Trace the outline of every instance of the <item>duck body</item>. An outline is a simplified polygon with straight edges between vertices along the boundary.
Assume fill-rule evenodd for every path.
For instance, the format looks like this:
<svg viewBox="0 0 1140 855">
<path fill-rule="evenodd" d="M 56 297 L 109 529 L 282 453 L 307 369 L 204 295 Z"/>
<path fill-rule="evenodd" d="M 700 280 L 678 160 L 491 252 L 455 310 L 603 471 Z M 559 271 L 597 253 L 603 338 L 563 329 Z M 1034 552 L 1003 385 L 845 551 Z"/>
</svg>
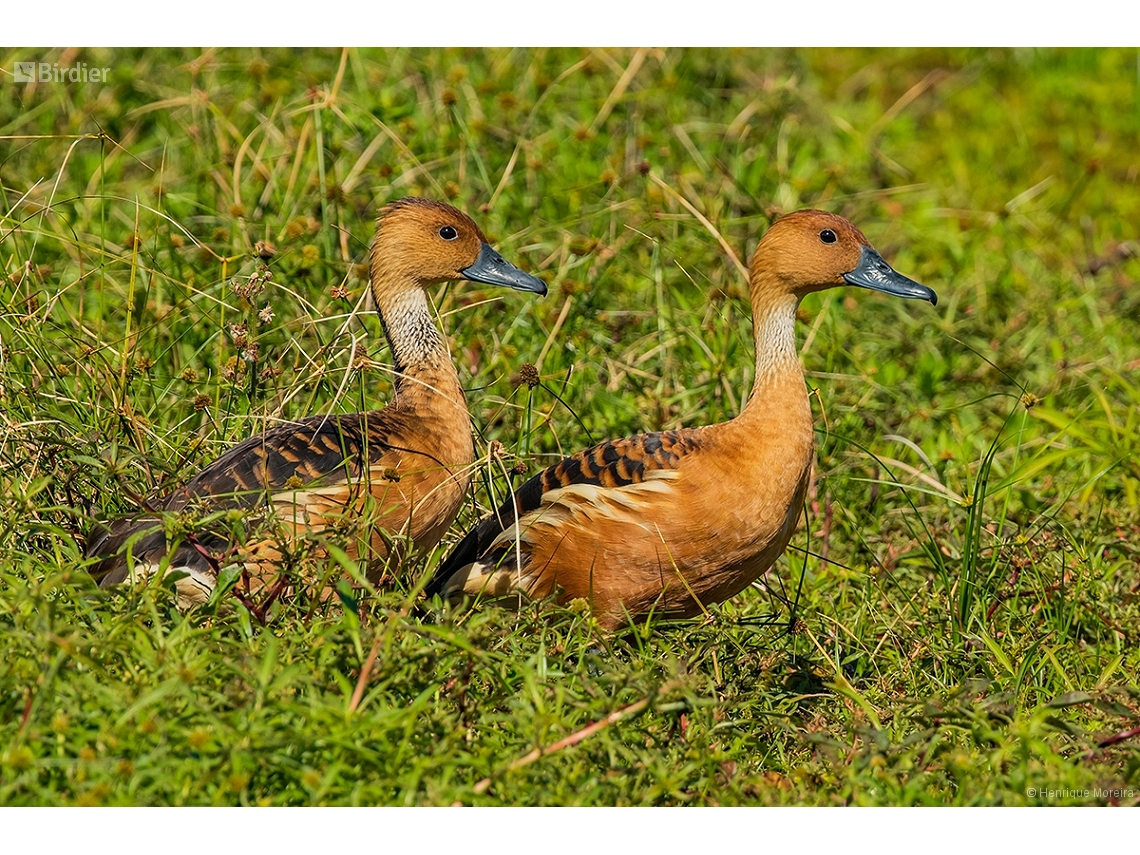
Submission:
<svg viewBox="0 0 1140 855">
<path fill-rule="evenodd" d="M 756 382 L 747 404 L 736 418 L 720 424 L 644 434 L 606 442 L 562 460 L 529 480 L 500 509 L 473 528 L 438 570 L 425 591 L 453 601 L 469 596 L 505 597 L 518 591 L 532 598 L 554 596 L 562 603 L 584 598 L 602 627 L 612 629 L 652 614 L 686 618 L 735 595 L 765 573 L 788 546 L 804 504 L 814 452 L 813 419 L 794 337 L 795 310 L 804 293 L 849 283 L 935 302 L 934 292 L 892 271 L 848 220 L 821 211 L 803 211 L 780 220 L 767 232 L 754 257 L 750 276 L 756 350 Z"/>
<path fill-rule="evenodd" d="M 181 573 L 175 583 L 180 606 L 202 603 L 211 595 L 219 568 L 234 563 L 247 572 L 251 590 L 268 585 L 306 554 L 324 554 L 319 535 L 358 526 L 355 537 L 344 538 L 342 546 L 351 559 L 365 559 L 367 576 L 374 582 L 392 558 L 396 541 L 422 552 L 435 546 L 455 518 L 470 485 L 474 448 L 465 397 L 453 364 L 431 315 L 424 287 L 457 278 L 545 294 L 545 284 L 509 264 L 489 246 L 475 223 L 452 207 L 422 199 L 404 199 L 384 209 L 372 253 L 372 289 L 396 366 L 394 399 L 386 408 L 365 413 L 316 416 L 279 424 L 236 445 L 196 474 L 189 482 L 156 503 L 156 511 L 194 511 L 203 517 L 217 511 L 243 511 L 239 532 L 222 514 L 208 530 L 184 538 L 170 550 L 162 517 L 153 513 L 117 520 L 96 530 L 88 540 L 87 557 L 99 558 L 90 571 L 103 587 L 162 573 Z"/>
</svg>

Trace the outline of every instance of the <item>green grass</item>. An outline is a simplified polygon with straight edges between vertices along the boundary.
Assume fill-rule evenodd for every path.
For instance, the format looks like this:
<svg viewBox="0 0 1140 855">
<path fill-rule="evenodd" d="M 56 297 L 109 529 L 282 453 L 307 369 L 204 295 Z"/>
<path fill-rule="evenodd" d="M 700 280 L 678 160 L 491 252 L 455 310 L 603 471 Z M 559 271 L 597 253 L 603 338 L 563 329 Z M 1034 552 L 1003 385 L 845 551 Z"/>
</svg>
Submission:
<svg viewBox="0 0 1140 855">
<path fill-rule="evenodd" d="M 0 804 L 1044 804 L 1140 802 L 1140 427 L 1138 81 L 1136 50 L 648 51 L 619 50 L 165 51 L 0 52 L 4 74 L 25 58 L 111 68 L 107 85 L 0 85 L 0 546 Z M 611 435 L 719 421 L 736 414 L 751 385 L 750 321 L 744 281 L 717 236 L 745 261 L 773 214 L 811 205 L 849 215 L 898 269 L 939 291 L 938 309 L 848 289 L 806 299 L 799 334 L 817 416 L 818 465 L 805 525 L 769 581 L 714 609 L 708 621 L 661 624 L 609 637 L 575 611 L 478 609 L 446 618 L 416 614 L 415 586 L 507 485 L 502 471 L 520 462 L 532 473 L 556 455 Z M 132 512 L 271 419 L 380 406 L 391 391 L 386 348 L 366 301 L 366 250 L 382 203 L 412 193 L 451 200 L 477 218 L 506 256 L 551 284 L 545 301 L 453 285 L 434 295 L 472 405 L 485 478 L 444 544 L 387 590 L 346 593 L 343 603 L 277 602 L 263 627 L 233 598 L 183 616 L 163 588 L 100 593 L 87 578 L 77 538 L 95 519 Z M 258 346 L 257 362 L 241 360 L 231 327 L 244 322 Z M 234 290 L 265 266 L 273 275 L 251 300 Z M 529 362 L 543 378 L 532 390 L 518 376 Z"/>
</svg>

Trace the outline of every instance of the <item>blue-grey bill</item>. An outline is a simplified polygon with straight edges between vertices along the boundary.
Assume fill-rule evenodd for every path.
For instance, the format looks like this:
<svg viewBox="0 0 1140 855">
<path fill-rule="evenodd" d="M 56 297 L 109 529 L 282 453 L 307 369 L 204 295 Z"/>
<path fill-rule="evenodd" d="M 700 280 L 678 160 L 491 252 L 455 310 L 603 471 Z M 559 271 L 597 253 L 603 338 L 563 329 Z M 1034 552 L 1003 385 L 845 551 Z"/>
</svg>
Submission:
<svg viewBox="0 0 1140 855">
<path fill-rule="evenodd" d="M 906 298 L 921 299 L 937 305 L 937 295 L 933 290 L 900 274 L 884 261 L 875 249 L 863 245 L 860 260 L 856 268 L 845 274 L 843 278 L 850 284 Z"/>
<path fill-rule="evenodd" d="M 483 243 L 478 258 L 473 264 L 461 271 L 462 276 L 471 281 L 544 295 L 547 293 L 547 284 L 540 279 L 519 269 L 505 260 L 502 256 L 487 244 Z"/>
</svg>

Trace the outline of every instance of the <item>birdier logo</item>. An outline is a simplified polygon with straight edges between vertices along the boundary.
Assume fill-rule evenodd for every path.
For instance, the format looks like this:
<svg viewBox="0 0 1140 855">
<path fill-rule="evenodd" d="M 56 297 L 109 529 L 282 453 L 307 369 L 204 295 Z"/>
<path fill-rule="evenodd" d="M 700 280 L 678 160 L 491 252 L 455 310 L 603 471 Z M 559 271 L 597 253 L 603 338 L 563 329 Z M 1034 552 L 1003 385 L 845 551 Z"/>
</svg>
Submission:
<svg viewBox="0 0 1140 855">
<path fill-rule="evenodd" d="M 13 75 L 15 83 L 29 83 L 33 82 L 50 83 L 103 83 L 107 82 L 110 69 L 89 67 L 83 62 L 76 65 L 61 67 L 58 63 L 36 62 L 15 62 Z"/>
</svg>

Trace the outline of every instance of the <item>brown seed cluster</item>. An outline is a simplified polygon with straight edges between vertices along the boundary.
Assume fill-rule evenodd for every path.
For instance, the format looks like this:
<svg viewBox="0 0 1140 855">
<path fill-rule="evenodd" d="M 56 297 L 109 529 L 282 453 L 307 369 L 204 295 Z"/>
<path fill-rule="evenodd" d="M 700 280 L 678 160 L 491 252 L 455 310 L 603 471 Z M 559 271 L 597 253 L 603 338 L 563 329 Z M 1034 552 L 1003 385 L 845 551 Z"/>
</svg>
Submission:
<svg viewBox="0 0 1140 855">
<path fill-rule="evenodd" d="M 232 383 L 236 382 L 245 374 L 246 364 L 235 356 L 227 360 L 222 370 L 222 375 L 225 380 Z"/>
<path fill-rule="evenodd" d="M 247 324 L 243 322 L 236 324 L 231 324 L 229 328 L 229 332 L 235 347 L 239 349 L 243 348 L 249 343 L 248 329 Z"/>
<path fill-rule="evenodd" d="M 272 272 L 266 267 L 262 265 L 243 282 L 237 279 L 231 280 L 231 288 L 234 293 L 252 303 L 260 295 L 272 278 Z"/>
<path fill-rule="evenodd" d="M 540 382 L 540 376 L 536 366 L 530 363 L 524 363 L 519 370 L 518 376 L 520 384 L 525 384 L 532 389 L 538 386 Z"/>
</svg>

